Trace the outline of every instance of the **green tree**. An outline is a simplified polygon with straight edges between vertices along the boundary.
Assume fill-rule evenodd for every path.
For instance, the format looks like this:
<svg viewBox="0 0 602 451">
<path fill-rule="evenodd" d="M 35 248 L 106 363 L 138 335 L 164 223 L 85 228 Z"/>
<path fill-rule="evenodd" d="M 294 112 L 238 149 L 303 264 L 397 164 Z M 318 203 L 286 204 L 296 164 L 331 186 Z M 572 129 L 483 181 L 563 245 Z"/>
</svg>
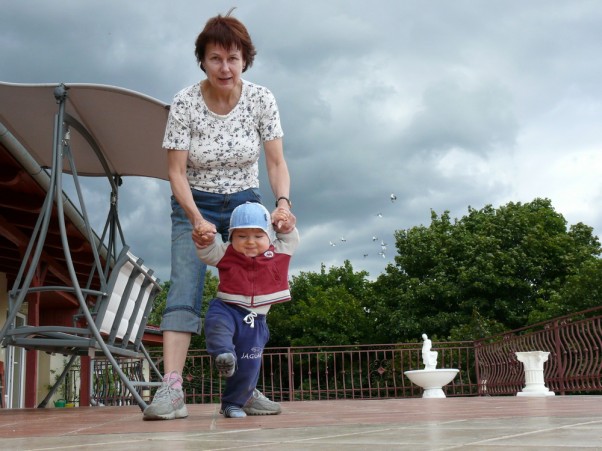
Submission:
<svg viewBox="0 0 602 451">
<path fill-rule="evenodd" d="M 162 290 L 155 299 L 153 307 L 149 316 L 148 324 L 159 326 L 161 322 L 162 316 L 166 306 L 167 294 L 170 288 L 171 281 L 167 281 L 162 284 Z M 208 270 L 205 276 L 202 309 L 202 316 L 203 318 L 209 303 L 216 295 L 219 282 L 219 278 L 210 271 Z M 200 336 L 193 336 L 191 346 L 193 348 L 204 348 L 205 346 L 204 334 Z"/>
<path fill-rule="evenodd" d="M 366 339 L 369 321 L 368 306 L 372 297 L 371 284 L 367 278 L 368 273 L 364 271 L 354 272 L 350 261 L 345 261 L 342 267 L 332 267 L 327 271 L 322 263 L 320 273 L 304 272 L 292 278 L 291 285 L 292 302 L 272 306 L 269 314 L 270 338 L 269 346 L 275 347 L 292 346 L 309 346 L 351 344 L 362 343 Z"/>
<path fill-rule="evenodd" d="M 480 210 L 469 208 L 466 216 L 452 222 L 448 211 L 439 216 L 432 211 L 430 227 L 420 226 L 395 232 L 397 254 L 394 265 L 389 265 L 377 281 L 374 288 L 379 300 L 376 308 L 380 330 L 388 335 L 378 337 L 382 341 L 412 339 L 424 332 L 444 338 L 468 339 L 528 325 L 531 311 L 553 300 L 570 277 L 576 275 L 585 263 L 595 260 L 600 253 L 600 244 L 591 229 L 581 223 L 569 228 L 563 216 L 555 211 L 548 199 L 536 199 L 529 203 L 510 203 L 496 209 L 489 205 Z"/>
<path fill-rule="evenodd" d="M 533 324 L 578 311 L 584 310 L 602 305 L 602 260 L 598 259 L 585 261 L 576 274 L 570 275 L 558 292 L 552 294 L 549 299 L 538 298 L 537 306 L 532 311 L 529 316 L 529 323 Z"/>
</svg>

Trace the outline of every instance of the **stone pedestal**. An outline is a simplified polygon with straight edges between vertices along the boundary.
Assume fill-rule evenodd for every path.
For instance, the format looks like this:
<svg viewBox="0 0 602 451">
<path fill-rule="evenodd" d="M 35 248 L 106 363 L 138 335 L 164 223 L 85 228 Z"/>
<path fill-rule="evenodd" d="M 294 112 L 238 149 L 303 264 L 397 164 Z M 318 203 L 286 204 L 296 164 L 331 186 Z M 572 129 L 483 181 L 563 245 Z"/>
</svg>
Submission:
<svg viewBox="0 0 602 451">
<path fill-rule="evenodd" d="M 544 375 L 544 364 L 548 359 L 550 353 L 541 351 L 532 351 L 528 352 L 516 352 L 517 359 L 524 364 L 525 380 L 525 386 L 522 391 L 517 393 L 517 396 L 543 397 L 550 396 L 555 396 L 555 393 L 551 391 L 545 386 Z"/>
</svg>

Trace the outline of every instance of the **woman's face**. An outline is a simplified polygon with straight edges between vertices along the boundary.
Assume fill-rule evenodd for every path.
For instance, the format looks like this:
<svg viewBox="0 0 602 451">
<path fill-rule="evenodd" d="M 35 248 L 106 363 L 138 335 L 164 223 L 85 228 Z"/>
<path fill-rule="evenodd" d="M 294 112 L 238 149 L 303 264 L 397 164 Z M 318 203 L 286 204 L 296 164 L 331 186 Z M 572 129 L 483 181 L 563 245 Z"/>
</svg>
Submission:
<svg viewBox="0 0 602 451">
<path fill-rule="evenodd" d="M 213 88 L 221 90 L 230 90 L 238 86 L 245 62 L 242 56 L 242 51 L 234 47 L 228 50 L 223 47 L 216 44 L 211 43 L 206 46 L 203 64 L 207 78 Z"/>
<path fill-rule="evenodd" d="M 262 229 L 256 228 L 245 228 L 243 229 L 237 229 L 233 230 L 230 238 L 233 248 L 238 252 L 243 254 L 248 257 L 255 257 L 265 252 L 269 249 L 270 243 L 268 235 Z"/>
</svg>

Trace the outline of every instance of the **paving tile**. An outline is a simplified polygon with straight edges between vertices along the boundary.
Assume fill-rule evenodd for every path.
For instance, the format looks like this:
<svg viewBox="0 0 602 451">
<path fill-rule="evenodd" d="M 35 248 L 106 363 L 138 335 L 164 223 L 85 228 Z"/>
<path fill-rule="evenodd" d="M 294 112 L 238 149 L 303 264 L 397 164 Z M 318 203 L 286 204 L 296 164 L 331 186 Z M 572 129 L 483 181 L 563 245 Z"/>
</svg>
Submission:
<svg viewBox="0 0 602 451">
<path fill-rule="evenodd" d="M 546 398 L 507 397 L 476 397 L 433 399 L 348 400 L 296 402 L 283 403 L 283 414 L 275 416 L 260 416 L 241 419 L 227 419 L 218 414 L 219 405 L 188 405 L 189 417 L 185 419 L 153 422 L 143 421 L 139 407 L 98 407 L 0 410 L 0 450 L 37 450 L 117 449 L 121 451 L 258 449 L 265 450 L 380 450 L 501 450 L 602 450 L 602 396 L 558 396 Z"/>
</svg>

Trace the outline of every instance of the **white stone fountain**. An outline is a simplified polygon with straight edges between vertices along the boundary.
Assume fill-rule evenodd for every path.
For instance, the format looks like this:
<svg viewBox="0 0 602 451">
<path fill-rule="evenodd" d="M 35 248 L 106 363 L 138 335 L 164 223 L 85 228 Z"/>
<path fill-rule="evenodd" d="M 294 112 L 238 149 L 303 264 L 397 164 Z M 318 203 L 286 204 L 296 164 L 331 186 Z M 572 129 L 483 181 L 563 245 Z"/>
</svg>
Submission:
<svg viewBox="0 0 602 451">
<path fill-rule="evenodd" d="M 438 352 L 431 350 L 432 343 L 426 334 L 422 335 L 423 340 L 422 357 L 425 368 L 420 370 L 415 370 L 405 371 L 404 374 L 409 378 L 411 382 L 425 389 L 422 396 L 424 398 L 446 398 L 445 394 L 441 388 L 453 380 L 459 371 L 458 369 L 436 369 Z"/>
</svg>

